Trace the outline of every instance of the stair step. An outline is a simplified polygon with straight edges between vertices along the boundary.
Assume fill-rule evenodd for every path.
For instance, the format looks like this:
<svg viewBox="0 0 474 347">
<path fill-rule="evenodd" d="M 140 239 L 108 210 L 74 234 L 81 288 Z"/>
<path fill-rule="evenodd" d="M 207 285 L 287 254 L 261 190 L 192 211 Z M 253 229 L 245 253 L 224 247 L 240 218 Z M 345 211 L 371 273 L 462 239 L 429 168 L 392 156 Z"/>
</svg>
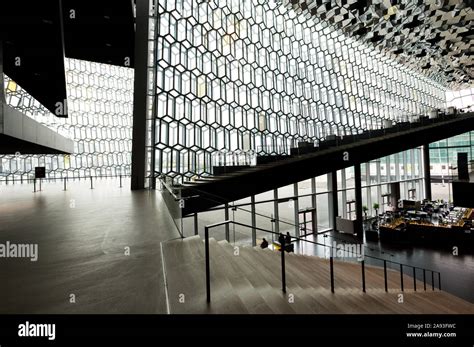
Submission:
<svg viewBox="0 0 474 347">
<path fill-rule="evenodd" d="M 366 264 L 366 293 L 362 292 L 361 283 L 361 264 L 334 259 L 335 277 L 335 293 L 331 293 L 329 278 L 329 260 L 317 257 L 285 253 L 287 286 L 285 294 L 281 290 L 281 252 L 246 246 L 236 248 L 226 241 L 209 240 L 212 302 L 206 303 L 204 241 L 198 236 L 163 242 L 163 253 L 171 313 L 185 314 L 190 313 L 281 314 L 334 314 L 347 313 L 370 314 L 378 313 L 383 314 L 431 314 L 442 313 L 449 314 L 474 314 L 474 305 L 450 294 L 438 290 L 432 291 L 429 285 L 426 291 L 422 290 L 423 284 L 417 281 L 417 292 L 413 288 L 413 278 L 404 275 L 405 289 L 402 293 L 399 287 L 400 273 L 392 269 L 387 269 L 389 290 L 385 293 L 382 268 Z M 185 302 L 180 304 L 179 297 L 184 294 Z M 400 294 L 403 294 L 403 303 L 399 302 Z"/>
</svg>

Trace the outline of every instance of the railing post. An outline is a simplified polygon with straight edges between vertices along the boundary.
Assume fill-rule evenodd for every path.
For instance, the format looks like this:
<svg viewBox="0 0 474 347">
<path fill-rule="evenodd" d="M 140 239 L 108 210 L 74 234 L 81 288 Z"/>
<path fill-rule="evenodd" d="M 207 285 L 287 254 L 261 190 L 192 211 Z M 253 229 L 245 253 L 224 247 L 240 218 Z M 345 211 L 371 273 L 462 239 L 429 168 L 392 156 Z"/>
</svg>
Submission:
<svg viewBox="0 0 474 347">
<path fill-rule="evenodd" d="M 331 292 L 334 293 L 334 275 L 333 262 L 333 258 L 331 254 L 330 259 L 330 274 L 331 288 Z"/>
<path fill-rule="evenodd" d="M 122 175 L 120 175 L 120 188 L 122 188 Z"/>
<path fill-rule="evenodd" d="M 36 178 L 34 178 L 34 193 L 36 193 Z"/>
<path fill-rule="evenodd" d="M 413 275 L 414 287 L 414 291 L 418 290 L 416 288 L 416 267 L 413 267 Z"/>
<path fill-rule="evenodd" d="M 251 214 L 252 234 L 252 245 L 254 248 L 257 244 L 257 240 L 256 227 L 256 212 L 255 201 L 255 197 L 253 194 L 251 197 Z"/>
<path fill-rule="evenodd" d="M 66 191 L 67 189 L 67 185 L 66 187 L 67 183 L 66 184 L 67 180 L 67 177 L 64 177 L 64 189 L 62 190 Z"/>
<path fill-rule="evenodd" d="M 90 177 L 91 188 L 89 189 L 93 189 L 93 183 L 92 176 L 90 176 Z"/>
<path fill-rule="evenodd" d="M 387 273 L 387 264 L 385 259 L 384 261 L 384 279 L 385 291 L 388 292 L 388 288 Z"/>
<path fill-rule="evenodd" d="M 282 289 L 283 293 L 286 293 L 286 279 L 285 260 L 285 242 L 284 240 L 281 244 L 281 259 L 282 283 Z"/>
<path fill-rule="evenodd" d="M 439 287 L 440 292 L 441 290 L 441 276 L 439 271 L 438 273 L 438 277 Z"/>
<path fill-rule="evenodd" d="M 400 264 L 400 268 L 401 282 L 401 291 L 404 291 L 403 276 L 403 264 Z"/>
<path fill-rule="evenodd" d="M 363 260 L 361 261 L 362 273 L 362 287 L 364 294 L 366 291 L 365 274 L 365 261 Z"/>
<path fill-rule="evenodd" d="M 432 289 L 434 292 L 434 273 L 435 272 L 431 271 L 432 277 L 431 275 L 432 279 Z"/>
<path fill-rule="evenodd" d="M 225 225 L 225 238 L 227 242 L 230 242 L 230 227 L 228 223 L 226 224 Z M 229 207 L 228 203 L 225 203 L 225 220 L 228 221 L 229 219 Z"/>
<path fill-rule="evenodd" d="M 423 277 L 424 291 L 426 291 L 426 269 L 423 268 Z"/>
<path fill-rule="evenodd" d="M 206 281 L 206 294 L 207 302 L 210 303 L 211 299 L 210 278 L 210 269 L 209 248 L 209 229 L 206 225 L 205 230 L 205 261 Z"/>
</svg>

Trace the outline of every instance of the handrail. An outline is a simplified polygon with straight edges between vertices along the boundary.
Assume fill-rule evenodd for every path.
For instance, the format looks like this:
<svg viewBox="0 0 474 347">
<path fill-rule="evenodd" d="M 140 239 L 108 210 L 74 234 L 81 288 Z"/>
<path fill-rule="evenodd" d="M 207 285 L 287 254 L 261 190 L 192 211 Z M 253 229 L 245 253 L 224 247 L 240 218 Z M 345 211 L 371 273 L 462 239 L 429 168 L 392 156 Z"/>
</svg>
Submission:
<svg viewBox="0 0 474 347">
<path fill-rule="evenodd" d="M 173 192 L 173 187 L 168 184 L 162 177 L 163 176 L 160 176 L 156 178 L 158 178 L 163 187 L 165 187 L 168 192 L 172 195 L 175 201 L 186 200 L 191 198 L 195 198 L 200 196 L 199 195 L 195 195 L 183 197 L 176 195 L 174 191 Z"/>
<path fill-rule="evenodd" d="M 51 177 L 46 177 L 42 178 L 30 177 L 25 178 L 8 180 L 8 176 L 5 176 L 5 180 L 0 180 L 0 184 L 4 183 L 6 187 L 11 181 L 13 186 L 16 182 L 20 182 L 21 186 L 25 181 L 25 184 L 29 184 L 32 183 L 34 188 L 33 193 L 37 193 L 36 186 L 38 180 L 39 184 L 39 191 L 41 191 L 42 183 L 46 181 L 50 183 L 52 181 L 63 181 L 63 191 L 67 191 L 67 182 L 72 180 L 73 181 L 80 180 L 90 180 L 90 189 L 94 189 L 93 184 L 93 178 L 97 179 L 108 178 L 119 178 L 120 182 L 119 188 L 122 188 L 122 178 L 132 176 L 129 174 L 123 174 L 119 175 L 106 175 L 100 176 L 94 175 L 74 177 L 75 176 Z"/>
<path fill-rule="evenodd" d="M 132 175 L 130 174 L 121 174 L 117 175 L 97 175 L 75 176 L 52 177 L 50 177 L 40 178 L 44 181 L 59 180 L 65 180 L 63 179 L 72 180 L 86 180 L 91 178 L 112 178 L 129 177 Z M 0 183 L 4 183 L 7 184 L 11 182 L 19 182 L 23 183 L 24 182 L 33 181 L 38 179 L 40 179 L 33 176 L 17 179 L 10 179 L 8 178 L 9 175 L 4 176 L 0 176 Z"/>
<path fill-rule="evenodd" d="M 210 277 L 210 262 L 209 239 L 209 233 L 210 229 L 220 226 L 231 224 L 238 225 L 276 235 L 283 235 L 283 234 L 246 224 L 229 220 L 223 221 L 205 226 L 205 256 L 206 278 L 206 294 L 208 304 L 211 300 Z M 438 273 L 438 287 L 441 291 L 441 276 L 440 272 L 425 268 L 414 266 L 372 256 L 364 255 L 366 257 L 383 261 L 384 267 L 384 273 L 385 291 L 388 291 L 387 280 L 387 262 L 394 264 L 398 264 L 400 267 L 401 283 L 401 290 L 404 291 L 403 278 L 403 267 L 405 266 L 413 269 L 414 290 L 416 291 L 416 269 L 421 269 L 423 272 L 424 290 L 426 291 L 426 270 L 432 273 L 432 290 L 434 290 L 434 274 Z M 307 242 L 331 249 L 330 263 L 331 291 L 334 292 L 334 273 L 332 249 L 337 248 L 332 246 L 331 246 L 289 235 L 292 240 Z M 286 279 L 284 254 L 285 252 L 285 240 L 281 246 L 282 288 L 282 292 L 286 293 Z M 363 292 L 365 292 L 365 261 L 361 260 L 362 278 L 362 284 Z M 345 250 L 346 252 L 353 253 L 355 252 Z"/>
<path fill-rule="evenodd" d="M 165 187 L 168 192 L 172 195 L 175 200 L 176 201 L 182 200 L 180 199 L 182 198 L 175 194 L 175 193 L 172 187 L 167 183 L 165 179 L 162 179 L 162 177 L 158 177 L 159 180 L 162 186 Z"/>
</svg>

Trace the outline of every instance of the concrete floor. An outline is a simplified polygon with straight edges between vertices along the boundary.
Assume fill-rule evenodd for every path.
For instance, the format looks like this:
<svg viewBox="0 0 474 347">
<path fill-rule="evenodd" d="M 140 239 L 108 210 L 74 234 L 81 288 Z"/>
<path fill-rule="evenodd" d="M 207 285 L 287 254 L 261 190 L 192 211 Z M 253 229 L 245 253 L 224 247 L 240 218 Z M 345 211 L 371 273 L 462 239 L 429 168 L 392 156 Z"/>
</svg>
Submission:
<svg viewBox="0 0 474 347">
<path fill-rule="evenodd" d="M 130 192 L 129 181 L 124 181 L 124 188 L 119 188 L 118 180 L 106 179 L 95 182 L 95 189 L 91 190 L 89 181 L 70 183 L 68 191 L 62 191 L 62 183 L 44 183 L 42 192 L 32 193 L 32 185 L 0 185 L 0 243 L 38 243 L 39 260 L 33 263 L 29 259 L 9 258 L 0 258 L 0 313 L 166 313 L 166 305 L 161 258 L 160 242 L 179 236 L 162 202 L 159 192 L 142 191 Z M 75 303 L 71 303 L 71 293 L 75 295 Z M 127 246 L 131 254 L 126 256 Z"/>
</svg>

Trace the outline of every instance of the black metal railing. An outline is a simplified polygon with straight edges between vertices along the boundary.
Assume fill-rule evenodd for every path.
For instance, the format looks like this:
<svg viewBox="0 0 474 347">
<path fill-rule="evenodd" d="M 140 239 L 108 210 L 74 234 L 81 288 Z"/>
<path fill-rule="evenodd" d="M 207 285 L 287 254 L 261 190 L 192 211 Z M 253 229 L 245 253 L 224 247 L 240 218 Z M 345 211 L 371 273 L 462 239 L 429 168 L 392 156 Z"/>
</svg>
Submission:
<svg viewBox="0 0 474 347">
<path fill-rule="evenodd" d="M 211 289 L 210 264 L 209 233 L 211 229 L 221 226 L 225 226 L 232 224 L 276 235 L 281 235 L 283 234 L 261 228 L 230 220 L 219 222 L 205 226 L 204 230 L 205 244 L 205 260 L 206 282 L 206 299 L 208 303 L 211 301 Z M 435 273 L 438 274 L 438 287 L 441 291 L 441 276 L 440 272 L 424 268 L 416 267 L 406 264 L 399 263 L 394 261 L 371 256 L 363 255 L 365 257 L 382 261 L 384 265 L 384 281 L 385 291 L 388 292 L 388 284 L 387 263 L 391 263 L 400 266 L 400 287 L 402 291 L 404 290 L 403 275 L 403 267 L 408 267 L 413 269 L 414 290 L 416 291 L 416 269 L 421 269 L 423 272 L 423 277 L 424 289 L 426 292 L 426 277 L 425 275 L 428 270 L 432 275 L 432 290 L 436 289 L 434 279 Z M 330 280 L 331 292 L 334 293 L 335 289 L 333 251 L 335 247 L 296 237 L 291 236 L 291 240 L 305 242 L 325 247 L 331 250 L 329 259 L 330 269 Z M 286 293 L 286 271 L 285 256 L 286 244 L 283 238 L 280 239 L 284 242 L 280 242 L 281 260 L 281 273 L 282 289 L 283 293 Z M 366 292 L 365 265 L 365 260 L 361 259 L 362 283 L 362 291 Z"/>
<path fill-rule="evenodd" d="M 66 191 L 68 186 L 68 182 L 85 181 L 90 181 L 90 189 L 94 189 L 94 180 L 101 179 L 107 179 L 114 178 L 119 179 L 119 187 L 122 188 L 123 186 L 123 179 L 128 178 L 132 175 L 128 174 L 121 174 L 119 175 L 96 175 L 74 176 L 52 177 L 39 178 L 31 177 L 25 177 L 21 176 L 20 179 L 10 178 L 6 175 L 4 179 L 0 180 L 0 184 L 8 185 L 23 184 L 33 184 L 33 192 L 41 191 L 42 187 L 45 182 L 51 183 L 51 181 L 56 182 L 63 182 L 63 190 Z M 37 191 L 37 185 L 39 189 Z"/>
<path fill-rule="evenodd" d="M 298 226 L 296 224 L 289 221 L 278 218 L 274 218 L 274 216 L 270 216 L 251 210 L 249 210 L 242 207 L 245 206 L 252 205 L 252 202 L 239 204 L 228 205 L 223 197 L 207 192 L 202 191 L 199 189 L 193 187 L 192 190 L 196 192 L 196 195 L 186 197 L 186 199 L 203 196 L 207 199 L 223 205 L 223 207 L 212 208 L 208 211 L 214 211 L 222 209 L 230 208 L 235 211 L 237 210 L 255 215 L 264 218 L 269 219 L 272 223 L 276 222 L 290 226 L 294 227 Z M 318 195 L 318 193 L 310 193 L 312 194 L 307 194 L 276 199 L 266 200 L 257 202 L 253 202 L 254 205 L 267 203 L 275 201 L 279 203 L 283 201 L 295 200 L 299 198 L 306 197 L 313 197 L 314 195 Z M 339 241 L 343 243 L 347 243 L 348 241 L 342 238 L 332 235 L 330 237 L 335 240 Z M 370 251 L 375 251 L 374 248 L 363 245 L 364 248 Z M 314 230 L 307 228 L 306 230 L 307 234 L 316 232 Z M 389 253 L 385 251 L 380 251 L 381 254 L 386 254 L 393 257 L 394 255 Z M 187 216 L 183 216 L 183 218 L 194 216 L 195 220 L 196 225 L 197 214 Z M 172 189 L 168 185 L 167 190 Z M 199 233 L 195 230 L 195 236 Z"/>
<path fill-rule="evenodd" d="M 387 263 L 400 267 L 400 290 L 404 292 L 403 271 L 404 266 L 412 269 L 414 275 L 413 279 L 414 283 L 413 287 L 416 292 L 416 269 L 422 270 L 424 274 L 423 278 L 424 284 L 424 290 L 426 290 L 426 279 L 425 274 L 427 270 L 432 273 L 432 291 L 435 287 L 434 276 L 436 272 L 438 275 L 438 287 L 441 291 L 441 277 L 440 273 L 436 271 L 401 263 L 391 260 L 381 258 L 369 255 L 365 255 L 363 256 L 373 260 L 383 262 L 384 267 L 385 291 L 388 291 L 387 270 Z M 229 220 L 225 222 L 213 224 L 214 226 L 231 224 L 238 225 L 265 232 L 275 235 L 279 235 L 279 233 L 249 225 Z M 295 226 L 293 223 L 276 219 L 272 217 L 253 212 L 237 206 L 229 206 L 232 208 L 251 213 L 290 225 Z M 292 239 L 317 245 L 327 248 L 333 249 L 334 247 L 323 244 L 313 241 L 291 236 Z M 205 192 L 201 192 L 206 195 L 206 199 L 214 199 L 215 202 L 220 203 L 225 199 L 217 195 Z M 330 260 L 331 290 L 334 293 L 334 270 L 333 261 L 331 255 Z M 365 293 L 365 261 L 361 264 L 362 276 L 362 288 Z M 334 239 L 346 243 L 348 241 L 334 236 L 330 236 Z M 380 254 L 387 254 L 393 257 L 394 255 L 380 250 Z M 364 248 L 372 251 L 375 249 L 363 245 Z M 200 189 L 193 188 L 193 190 L 199 193 Z M 195 195 L 193 196 L 188 196 L 187 198 L 197 197 L 200 195 Z M 180 232 L 182 238 L 184 233 Z M 193 216 L 196 220 L 196 215 Z M 195 234 L 199 234 L 196 231 Z M 230 240 L 226 238 L 228 242 Z M 170 189 L 169 185 L 167 188 Z"/>
</svg>

